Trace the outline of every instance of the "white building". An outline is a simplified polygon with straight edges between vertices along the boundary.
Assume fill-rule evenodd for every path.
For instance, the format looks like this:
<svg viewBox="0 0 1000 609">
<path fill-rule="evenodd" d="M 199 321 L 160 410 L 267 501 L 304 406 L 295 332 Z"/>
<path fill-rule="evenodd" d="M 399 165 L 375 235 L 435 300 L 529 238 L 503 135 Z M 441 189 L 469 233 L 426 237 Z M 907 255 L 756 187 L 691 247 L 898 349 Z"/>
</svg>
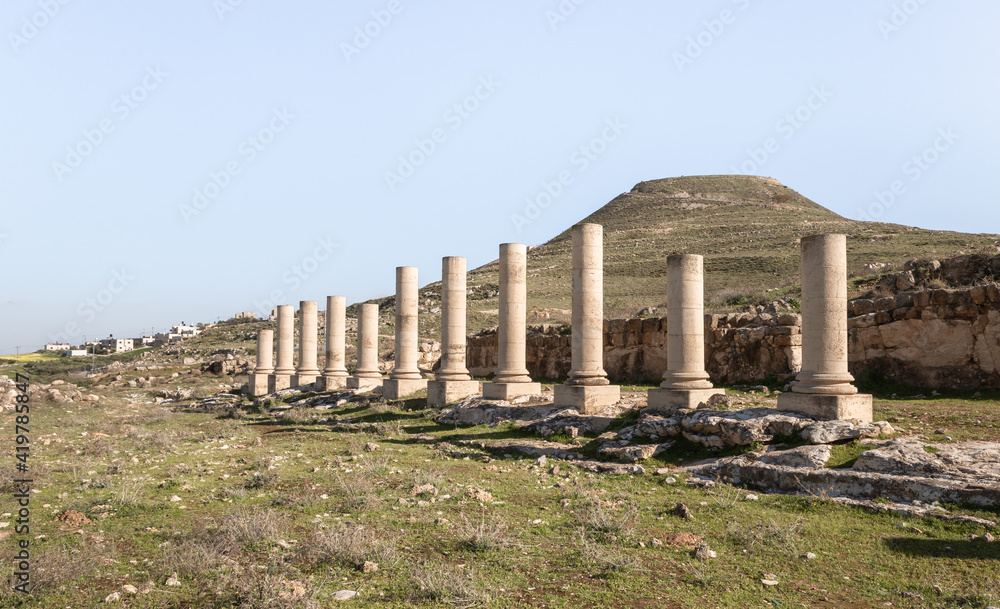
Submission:
<svg viewBox="0 0 1000 609">
<path fill-rule="evenodd" d="M 133 339 L 117 339 L 109 338 L 101 341 L 101 345 L 106 351 L 118 353 L 130 351 L 134 349 L 134 343 Z"/>
<path fill-rule="evenodd" d="M 44 348 L 45 351 L 58 351 L 62 352 L 70 349 L 72 345 L 60 343 L 47 343 Z"/>
<path fill-rule="evenodd" d="M 68 357 L 84 357 L 88 355 L 87 350 L 83 349 L 68 349 L 62 353 L 63 356 Z"/>
</svg>

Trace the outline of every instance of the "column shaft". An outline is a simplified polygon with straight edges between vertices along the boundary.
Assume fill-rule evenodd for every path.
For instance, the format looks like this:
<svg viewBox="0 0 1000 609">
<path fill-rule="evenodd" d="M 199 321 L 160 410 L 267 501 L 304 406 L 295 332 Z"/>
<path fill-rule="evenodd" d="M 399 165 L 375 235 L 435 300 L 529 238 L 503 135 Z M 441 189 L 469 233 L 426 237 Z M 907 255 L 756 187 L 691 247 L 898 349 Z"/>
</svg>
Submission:
<svg viewBox="0 0 1000 609">
<path fill-rule="evenodd" d="M 803 335 L 802 369 L 791 389 L 797 393 L 832 395 L 849 395 L 857 393 L 857 389 L 851 384 L 854 379 L 848 370 L 847 299 L 847 267 L 846 234 L 804 236 L 801 241 L 802 254 L 801 261 Z"/>
<path fill-rule="evenodd" d="M 435 378 L 440 381 L 467 381 L 471 379 L 466 366 L 466 319 L 467 315 L 466 290 L 467 281 L 466 276 L 467 263 L 465 257 L 444 257 L 442 265 L 442 313 L 441 326 L 443 351 L 439 370 Z"/>
<path fill-rule="evenodd" d="M 300 301 L 300 315 L 299 324 L 300 328 L 299 353 L 299 359 L 296 373 L 301 377 L 317 376 L 319 372 L 317 365 L 318 319 L 318 305 L 316 301 Z"/>
<path fill-rule="evenodd" d="M 572 358 L 571 369 L 566 385 L 607 385 L 608 381 L 603 366 L 603 226 L 596 224 L 580 224 L 572 228 Z"/>
<path fill-rule="evenodd" d="M 293 364 L 294 352 L 294 308 L 290 305 L 279 305 L 277 313 L 278 336 L 277 363 L 274 373 L 280 375 L 292 375 L 295 371 Z"/>
<path fill-rule="evenodd" d="M 325 350 L 326 360 L 323 375 L 327 377 L 347 377 L 345 361 L 346 324 L 346 298 L 342 296 L 328 296 L 326 312 L 326 339 Z"/>
<path fill-rule="evenodd" d="M 396 272 L 395 346 L 395 366 L 389 378 L 399 380 L 417 380 L 422 378 L 418 366 L 418 309 L 419 305 L 418 282 L 418 267 L 397 267 Z"/>
<path fill-rule="evenodd" d="M 674 390 L 711 389 L 712 385 L 704 366 L 704 309 L 703 258 L 699 255 L 670 255 L 667 260 L 667 300 L 668 314 L 667 367 L 661 387 Z"/>
<path fill-rule="evenodd" d="M 354 377 L 359 378 L 381 378 L 381 372 L 378 365 L 378 349 L 379 339 L 378 335 L 379 321 L 379 309 L 377 304 L 362 304 L 359 308 L 357 343 L 357 364 Z"/>
<path fill-rule="evenodd" d="M 525 244 L 500 244 L 498 356 L 498 366 L 493 383 L 527 383 L 531 381 L 526 365 L 526 313 L 527 287 L 526 283 L 527 249 Z"/>
<path fill-rule="evenodd" d="M 273 356 L 273 339 L 274 331 L 271 329 L 263 329 L 258 332 L 257 341 L 257 350 L 255 374 L 265 375 L 270 374 L 274 371 Z"/>
</svg>

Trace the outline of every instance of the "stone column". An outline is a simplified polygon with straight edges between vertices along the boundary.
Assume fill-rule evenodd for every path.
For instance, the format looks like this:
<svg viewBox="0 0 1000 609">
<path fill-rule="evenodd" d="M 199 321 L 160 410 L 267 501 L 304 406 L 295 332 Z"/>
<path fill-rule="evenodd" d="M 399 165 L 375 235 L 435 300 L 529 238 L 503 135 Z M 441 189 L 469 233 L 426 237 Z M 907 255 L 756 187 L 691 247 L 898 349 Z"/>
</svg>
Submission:
<svg viewBox="0 0 1000 609">
<path fill-rule="evenodd" d="M 389 380 L 383 383 L 383 396 L 389 399 L 399 399 L 426 389 L 427 381 L 422 378 L 418 365 L 418 310 L 419 306 L 418 279 L 418 269 L 414 267 L 397 267 L 396 272 L 395 350 L 395 364 Z"/>
<path fill-rule="evenodd" d="M 378 365 L 379 325 L 379 308 L 377 304 L 360 304 L 359 309 L 357 339 L 357 362 L 354 375 L 347 379 L 347 388 L 352 389 L 374 388 L 382 385 L 383 381 L 381 372 Z"/>
<path fill-rule="evenodd" d="M 269 379 L 274 370 L 273 357 L 273 329 L 263 329 L 258 332 L 257 339 L 257 345 L 256 366 L 254 370 L 249 376 L 247 394 L 254 396 L 267 395 L 269 386 Z"/>
<path fill-rule="evenodd" d="M 317 389 L 321 391 L 331 391 L 345 387 L 348 375 L 345 365 L 346 317 L 346 298 L 342 296 L 327 296 L 326 319 L 325 366 L 321 377 L 317 379 Z"/>
<path fill-rule="evenodd" d="M 527 263 L 527 249 L 525 244 L 508 243 L 500 245 L 499 282 L 498 366 L 492 382 L 484 384 L 483 389 L 485 398 L 508 400 L 525 395 L 537 395 L 541 393 L 541 383 L 532 382 L 526 367 L 526 335 L 527 287 L 526 283 Z"/>
<path fill-rule="evenodd" d="M 466 366 L 467 286 L 467 260 L 463 257 L 444 257 L 442 265 L 442 304 L 441 335 L 442 351 L 441 364 L 434 381 L 430 381 L 427 386 L 428 396 L 428 405 L 438 407 L 460 400 L 480 392 L 480 384 L 472 379 Z"/>
<path fill-rule="evenodd" d="M 706 403 L 712 395 L 724 394 L 724 390 L 714 388 L 704 367 L 704 286 L 703 259 L 701 255 L 678 254 L 667 257 L 667 297 L 668 319 L 667 348 L 667 370 L 664 374 L 660 389 L 650 389 L 647 396 L 648 407 L 652 410 L 669 411 L 680 408 L 696 408 Z"/>
<path fill-rule="evenodd" d="M 293 366 L 294 350 L 294 308 L 290 305 L 278 305 L 277 310 L 277 317 L 278 333 L 277 362 L 276 367 L 269 380 L 269 392 L 271 393 L 289 388 L 291 384 L 291 377 L 295 371 Z"/>
<path fill-rule="evenodd" d="M 609 384 L 603 363 L 603 226 L 596 224 L 579 224 L 572 228 L 572 357 L 569 377 L 565 383 L 554 388 L 555 405 L 572 407 L 584 414 L 595 414 L 620 401 L 620 387 Z"/>
<path fill-rule="evenodd" d="M 792 391 L 778 395 L 778 409 L 799 412 L 819 418 L 871 422 L 873 417 L 872 395 L 858 394 L 858 389 L 851 384 L 854 379 L 848 370 L 847 295 L 847 263 L 846 234 L 804 236 L 801 241 L 802 323 L 802 368 L 792 385 Z"/>
<path fill-rule="evenodd" d="M 292 386 L 301 386 L 313 384 L 316 380 L 320 373 L 317 364 L 318 323 L 318 305 L 316 301 L 300 301 L 299 325 L 300 329 L 299 348 L 299 359 L 295 374 L 292 380 Z"/>
</svg>

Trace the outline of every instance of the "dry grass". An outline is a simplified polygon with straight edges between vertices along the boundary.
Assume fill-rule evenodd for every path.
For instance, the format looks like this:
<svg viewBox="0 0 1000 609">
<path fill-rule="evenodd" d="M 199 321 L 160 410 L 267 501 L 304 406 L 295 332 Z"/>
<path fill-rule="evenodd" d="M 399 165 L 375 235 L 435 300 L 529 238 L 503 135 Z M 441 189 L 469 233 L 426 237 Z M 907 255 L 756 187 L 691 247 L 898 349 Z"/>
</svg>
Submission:
<svg viewBox="0 0 1000 609">
<path fill-rule="evenodd" d="M 579 562 L 582 567 L 606 574 L 635 572 L 642 568 L 641 559 L 617 547 L 610 547 L 592 541 L 585 527 L 578 527 L 575 532 L 579 546 Z"/>
<path fill-rule="evenodd" d="M 226 535 L 234 542 L 242 546 L 255 546 L 259 544 L 277 540 L 284 531 L 288 520 L 287 516 L 272 510 L 254 511 L 244 507 L 237 507 L 221 518 L 219 522 L 219 530 Z"/>
<path fill-rule="evenodd" d="M 576 515 L 578 521 L 586 530 L 607 535 L 630 537 L 634 534 L 638 507 L 633 503 L 610 504 L 606 502 L 593 499 L 583 505 Z"/>
<path fill-rule="evenodd" d="M 290 571 L 288 567 L 276 559 L 272 559 L 267 565 L 250 565 L 246 567 L 239 567 L 225 579 L 224 585 L 232 595 L 232 605 L 241 609 L 318 609 L 321 603 L 315 598 L 319 588 L 313 582 Z"/>
<path fill-rule="evenodd" d="M 132 506 L 142 504 L 145 493 L 147 481 L 141 478 L 125 478 L 123 477 L 116 480 L 108 478 L 112 491 L 110 499 L 110 504 L 122 507 Z"/>
<path fill-rule="evenodd" d="M 318 530 L 301 544 L 298 550 L 298 557 L 307 564 L 339 563 L 351 568 L 361 569 L 366 561 L 378 564 L 380 569 L 392 568 L 398 564 L 401 559 L 393 544 L 386 542 L 383 537 L 368 529 L 356 526 L 348 526 L 337 530 Z"/>
<path fill-rule="evenodd" d="M 379 489 L 370 476 L 356 476 L 350 477 L 336 470 L 333 474 L 334 490 L 340 498 L 339 509 L 343 512 L 357 512 L 374 505 L 378 500 L 377 493 Z"/>
<path fill-rule="evenodd" d="M 486 552 L 516 545 L 513 541 L 508 524 L 495 518 L 488 518 L 484 509 L 478 519 L 471 520 L 463 514 L 455 524 L 454 530 L 462 545 L 474 551 Z"/>
<path fill-rule="evenodd" d="M 465 572 L 449 565 L 437 565 L 426 563 L 413 570 L 412 575 L 423 597 L 453 606 L 459 609 L 467 609 L 475 606 L 489 603 L 491 599 L 487 592 L 479 588 L 475 583 L 474 572 Z"/>
<path fill-rule="evenodd" d="M 76 545 L 62 543 L 57 546 L 48 548 L 35 555 L 32 563 L 30 591 L 34 594 L 50 592 L 70 585 L 74 582 L 93 573 L 100 565 L 100 557 L 109 555 L 108 549 L 84 544 Z M 13 590 L 15 584 L 0 586 L 0 599 L 13 597 L 22 594 Z M 14 581 L 12 571 L 10 581 Z"/>
<path fill-rule="evenodd" d="M 727 534 L 733 543 L 748 551 L 756 550 L 775 553 L 785 556 L 797 556 L 800 552 L 800 531 L 802 527 L 802 520 L 797 520 L 789 525 L 771 520 L 754 524 L 737 521 L 727 526 Z"/>
</svg>

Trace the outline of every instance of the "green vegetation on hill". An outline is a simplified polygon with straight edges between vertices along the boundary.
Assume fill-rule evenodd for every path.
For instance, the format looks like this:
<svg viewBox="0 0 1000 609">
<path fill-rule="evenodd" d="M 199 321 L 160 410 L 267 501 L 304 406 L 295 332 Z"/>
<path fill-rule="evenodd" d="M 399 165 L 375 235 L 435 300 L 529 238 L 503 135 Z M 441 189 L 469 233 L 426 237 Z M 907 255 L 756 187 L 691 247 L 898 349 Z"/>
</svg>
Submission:
<svg viewBox="0 0 1000 609">
<path fill-rule="evenodd" d="M 994 246 L 1000 236 L 927 230 L 894 224 L 855 221 L 841 217 L 773 179 L 747 176 L 692 176 L 642 182 L 580 221 L 603 224 L 605 236 L 605 307 L 607 317 L 633 316 L 644 307 L 661 305 L 665 300 L 666 257 L 672 253 L 696 253 L 705 256 L 707 303 L 714 309 L 734 308 L 726 301 L 741 302 L 740 296 L 778 288 L 778 294 L 796 290 L 799 283 L 799 238 L 818 233 L 846 233 L 849 237 L 849 273 L 859 274 L 865 264 L 879 262 L 895 266 L 913 258 L 946 257 L 960 251 Z M 528 288 L 528 312 L 548 313 L 552 320 L 567 320 L 571 295 L 570 228 L 546 243 L 529 251 Z M 470 323 L 495 324 L 496 297 L 476 300 L 475 294 L 470 302 Z M 498 264 L 494 261 L 470 272 L 469 287 L 498 283 Z M 425 289 L 439 291 L 436 283 Z"/>
</svg>

